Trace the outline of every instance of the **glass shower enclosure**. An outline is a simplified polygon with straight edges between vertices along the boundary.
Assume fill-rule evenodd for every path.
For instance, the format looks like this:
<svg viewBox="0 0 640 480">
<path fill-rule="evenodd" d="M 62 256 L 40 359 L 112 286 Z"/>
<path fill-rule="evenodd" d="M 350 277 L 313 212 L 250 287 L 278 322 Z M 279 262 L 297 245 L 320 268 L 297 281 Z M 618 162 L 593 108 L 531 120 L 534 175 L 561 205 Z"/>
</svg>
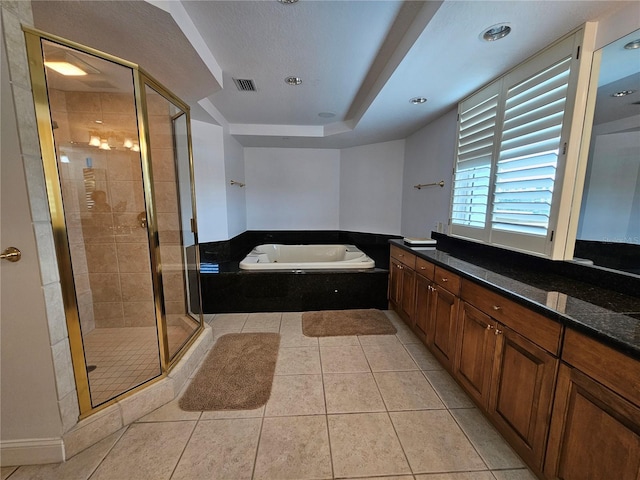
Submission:
<svg viewBox="0 0 640 480">
<path fill-rule="evenodd" d="M 166 374 L 203 328 L 199 282 L 199 266 L 189 111 L 189 107 L 135 64 L 45 33 L 25 28 L 33 93 L 53 230 L 62 288 L 81 417 L 85 417 Z"/>
</svg>

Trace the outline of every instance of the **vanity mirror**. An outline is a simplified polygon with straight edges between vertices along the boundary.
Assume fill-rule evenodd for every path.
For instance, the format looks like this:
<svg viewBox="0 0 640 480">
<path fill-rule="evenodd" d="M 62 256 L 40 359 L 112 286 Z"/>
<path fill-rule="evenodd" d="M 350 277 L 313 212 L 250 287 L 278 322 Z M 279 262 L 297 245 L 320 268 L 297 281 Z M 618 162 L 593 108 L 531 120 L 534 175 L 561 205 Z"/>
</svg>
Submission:
<svg viewBox="0 0 640 480">
<path fill-rule="evenodd" d="M 636 30 L 599 50 L 595 53 L 592 74 L 598 78 L 596 99 L 588 161 L 575 247 L 574 259 L 600 266 L 640 275 L 640 30 Z"/>
</svg>

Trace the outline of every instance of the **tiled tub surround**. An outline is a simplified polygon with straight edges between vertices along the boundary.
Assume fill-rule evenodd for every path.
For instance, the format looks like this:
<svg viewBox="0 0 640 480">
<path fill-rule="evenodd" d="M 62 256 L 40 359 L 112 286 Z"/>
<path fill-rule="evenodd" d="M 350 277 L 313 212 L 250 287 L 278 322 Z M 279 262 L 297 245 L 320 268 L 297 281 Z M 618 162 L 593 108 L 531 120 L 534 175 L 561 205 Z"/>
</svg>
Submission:
<svg viewBox="0 0 640 480">
<path fill-rule="evenodd" d="M 411 249 L 400 240 L 391 240 L 392 244 L 454 272 L 525 306 L 530 309 L 591 336 L 634 358 L 640 358 L 640 297 L 619 292 L 634 289 L 640 282 L 637 277 L 612 274 L 587 267 L 559 262 L 566 265 L 550 265 L 572 271 L 567 273 L 547 270 L 549 263 L 557 263 L 503 251 L 498 258 L 492 250 L 489 254 L 473 245 L 461 244 L 434 233 L 439 242 L 436 250 Z M 583 281 L 568 276 L 578 276 L 582 273 Z M 593 283 L 599 280 L 601 284 Z"/>
<path fill-rule="evenodd" d="M 482 416 L 469 399 L 396 315 L 387 312 L 398 330 L 397 335 L 312 338 L 302 335 L 300 312 L 271 313 L 217 314 L 210 323 L 216 338 L 226 333 L 263 331 L 280 332 L 281 341 L 271 397 L 266 405 L 255 410 L 218 412 L 186 412 L 180 410 L 175 400 L 140 418 L 63 464 L 2 469 L 10 480 L 45 478 L 49 480 L 76 479 L 198 480 L 205 479 L 301 480 L 320 479 L 401 480 L 536 480 L 521 460 Z"/>
<path fill-rule="evenodd" d="M 207 313 L 302 311 L 329 309 L 369 308 L 385 309 L 388 304 L 386 299 L 388 276 L 389 239 L 396 236 L 353 232 L 335 231 L 248 231 L 228 241 L 200 244 L 202 268 L 201 277 L 203 312 Z M 353 244 L 374 260 L 376 265 L 374 269 L 348 270 L 244 271 L 239 268 L 239 263 L 255 246 L 269 243 L 296 244 Z"/>
</svg>

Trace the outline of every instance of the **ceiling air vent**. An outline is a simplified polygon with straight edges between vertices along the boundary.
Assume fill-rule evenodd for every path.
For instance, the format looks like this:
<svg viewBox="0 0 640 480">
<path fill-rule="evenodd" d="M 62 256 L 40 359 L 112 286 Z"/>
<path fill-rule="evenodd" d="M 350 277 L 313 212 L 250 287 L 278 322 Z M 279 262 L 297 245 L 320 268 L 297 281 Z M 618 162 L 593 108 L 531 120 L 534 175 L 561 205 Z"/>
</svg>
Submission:
<svg viewBox="0 0 640 480">
<path fill-rule="evenodd" d="M 241 79 L 233 78 L 234 83 L 235 83 L 238 90 L 243 91 L 256 91 L 256 88 L 254 83 L 253 80 L 249 79 Z"/>
</svg>

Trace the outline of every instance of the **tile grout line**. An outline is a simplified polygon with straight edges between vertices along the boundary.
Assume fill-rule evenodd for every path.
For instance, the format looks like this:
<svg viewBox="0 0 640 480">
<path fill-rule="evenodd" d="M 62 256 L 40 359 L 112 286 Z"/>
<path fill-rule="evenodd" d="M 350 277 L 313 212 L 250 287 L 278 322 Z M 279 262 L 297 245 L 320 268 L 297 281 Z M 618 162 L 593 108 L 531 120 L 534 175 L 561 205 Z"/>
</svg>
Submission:
<svg viewBox="0 0 640 480">
<path fill-rule="evenodd" d="M 266 411 L 266 403 L 261 415 L 260 429 L 258 435 L 258 440 L 256 444 L 256 448 L 251 475 L 251 480 L 255 479 L 255 474 L 257 463 L 258 455 L 260 447 L 265 417 Z"/>
<path fill-rule="evenodd" d="M 324 371 L 322 363 L 322 354 L 321 349 L 318 341 L 318 352 L 320 363 L 321 380 L 323 393 L 324 407 L 324 411 L 325 423 L 327 435 L 329 451 L 329 456 L 331 471 L 331 478 L 335 478 L 335 471 L 333 459 L 333 453 L 331 441 L 331 437 L 328 422 L 328 408 L 327 404 L 326 395 L 324 375 Z"/>
<path fill-rule="evenodd" d="M 101 460 L 89 475 L 86 480 L 90 480 L 92 476 L 93 477 L 100 467 L 104 462 L 108 456 L 113 450 L 118 443 L 128 431 L 132 424 L 125 427 L 122 433 L 105 454 Z"/>
<path fill-rule="evenodd" d="M 169 480 L 172 478 L 175 473 L 186 450 L 192 438 L 199 423 L 199 420 L 196 420 L 193 427 L 188 439 L 187 440 L 178 458 L 174 467 L 171 472 L 170 477 L 169 475 Z M 200 416 L 199 419 L 202 415 L 202 412 L 200 412 Z"/>
</svg>

